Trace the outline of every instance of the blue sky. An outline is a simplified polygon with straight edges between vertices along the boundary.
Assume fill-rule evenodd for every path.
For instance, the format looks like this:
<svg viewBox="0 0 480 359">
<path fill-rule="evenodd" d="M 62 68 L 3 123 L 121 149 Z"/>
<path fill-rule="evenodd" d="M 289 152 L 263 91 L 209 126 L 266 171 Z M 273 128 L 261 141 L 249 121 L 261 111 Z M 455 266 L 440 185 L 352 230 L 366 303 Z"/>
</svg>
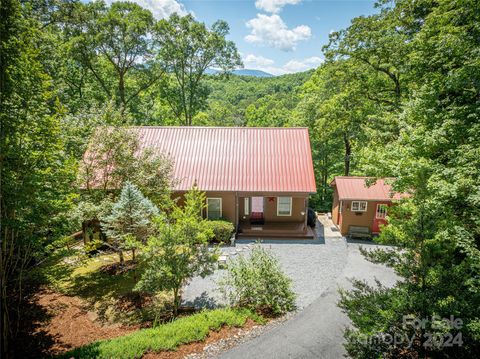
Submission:
<svg viewBox="0 0 480 359">
<path fill-rule="evenodd" d="M 262 70 L 276 75 L 301 71 L 318 66 L 323 60 L 321 49 L 328 41 L 328 35 L 333 30 L 338 30 L 348 26 L 352 18 L 363 15 L 369 15 L 377 11 L 374 7 L 374 0 L 129 0 L 136 2 L 140 5 L 151 10 L 156 18 L 164 18 L 175 12 L 182 14 L 193 13 L 196 19 L 210 25 L 218 19 L 226 20 L 230 26 L 230 32 L 229 39 L 235 42 L 244 62 L 245 68 Z M 110 3 L 115 0 L 106 0 Z"/>
</svg>

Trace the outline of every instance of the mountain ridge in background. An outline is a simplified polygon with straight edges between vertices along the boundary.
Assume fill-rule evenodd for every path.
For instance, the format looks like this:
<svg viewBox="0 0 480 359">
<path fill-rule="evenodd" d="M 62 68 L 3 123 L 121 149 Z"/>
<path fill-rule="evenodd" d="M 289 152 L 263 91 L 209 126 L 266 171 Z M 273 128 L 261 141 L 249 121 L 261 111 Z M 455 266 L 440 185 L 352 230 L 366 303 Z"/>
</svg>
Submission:
<svg viewBox="0 0 480 359">
<path fill-rule="evenodd" d="M 275 76 L 271 74 L 261 70 L 247 69 L 236 69 L 231 72 L 232 74 L 240 76 L 264 77 L 273 77 Z M 208 68 L 205 73 L 212 75 L 220 73 L 220 71 L 215 69 Z"/>
</svg>

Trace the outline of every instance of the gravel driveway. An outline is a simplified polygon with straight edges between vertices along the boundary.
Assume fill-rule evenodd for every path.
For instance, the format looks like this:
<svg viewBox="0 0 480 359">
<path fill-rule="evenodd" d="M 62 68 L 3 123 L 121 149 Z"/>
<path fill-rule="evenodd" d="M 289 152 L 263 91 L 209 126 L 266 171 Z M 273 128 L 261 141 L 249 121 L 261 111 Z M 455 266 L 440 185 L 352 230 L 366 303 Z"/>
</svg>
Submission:
<svg viewBox="0 0 480 359">
<path fill-rule="evenodd" d="M 335 279 L 341 274 L 345 266 L 347 258 L 347 248 L 346 243 L 339 233 L 331 229 L 331 222 L 325 217 L 320 216 L 316 228 L 317 240 L 293 240 L 283 239 L 262 241 L 260 245 L 272 251 L 278 258 L 284 271 L 293 281 L 294 290 L 297 294 L 297 305 L 300 310 L 310 304 L 335 283 Z M 183 299 L 183 304 L 194 305 L 198 307 L 211 307 L 225 303 L 215 284 L 224 274 L 225 270 L 216 270 L 214 274 L 204 279 L 198 277 L 193 279 L 188 286 L 184 288 Z M 254 244 L 256 240 L 240 240 L 235 247 L 224 247 L 221 252 L 229 255 L 229 260 L 236 257 L 238 252 L 246 255 Z"/>
<path fill-rule="evenodd" d="M 361 245 L 371 249 L 378 247 L 371 242 L 348 242 L 347 244 L 347 262 L 342 272 L 332 286 L 307 307 L 282 324 L 264 332 L 260 335 L 237 346 L 218 357 L 222 359 L 237 359 L 261 357 L 263 359 L 287 359 L 296 358 L 300 359 L 339 358 L 348 356 L 343 346 L 344 340 L 344 329 L 350 325 L 350 320 L 337 305 L 339 298 L 338 288 L 351 289 L 350 277 L 364 280 L 371 284 L 377 279 L 385 285 L 392 286 L 398 279 L 391 269 L 366 261 L 359 249 Z"/>
<path fill-rule="evenodd" d="M 261 245 L 271 249 L 279 259 L 285 272 L 292 278 L 295 291 L 298 296 L 297 303 L 300 310 L 291 314 L 289 318 L 278 325 L 264 329 L 256 336 L 239 341 L 235 347 L 225 352 L 220 349 L 209 354 L 205 352 L 203 357 L 219 357 L 223 359 L 239 359 L 248 358 L 281 359 L 300 358 L 305 359 L 328 358 L 340 358 L 346 356 L 343 334 L 346 327 L 350 325 L 349 319 L 337 305 L 339 298 L 338 288 L 351 289 L 351 278 L 361 279 L 373 284 L 376 279 L 390 287 L 399 279 L 391 269 L 366 261 L 360 251 L 361 246 L 371 249 L 378 247 L 372 242 L 346 241 L 326 216 L 319 216 L 317 226 L 317 241 L 281 240 L 265 240 Z M 184 295 L 188 302 L 200 306 L 212 305 L 221 303 L 221 297 L 216 290 L 215 280 L 221 277 L 224 271 L 220 270 L 205 279 L 195 278 L 186 289 Z M 249 251 L 253 241 L 240 241 L 236 248 L 244 253 Z M 236 249 L 228 248 L 224 251 L 233 254 Z"/>
</svg>

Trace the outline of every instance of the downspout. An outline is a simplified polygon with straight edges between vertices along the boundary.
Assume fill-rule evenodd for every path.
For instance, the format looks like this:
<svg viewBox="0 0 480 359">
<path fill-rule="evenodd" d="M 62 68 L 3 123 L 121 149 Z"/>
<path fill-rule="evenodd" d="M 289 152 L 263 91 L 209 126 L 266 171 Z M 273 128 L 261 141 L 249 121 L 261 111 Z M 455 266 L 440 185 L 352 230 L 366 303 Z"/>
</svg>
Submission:
<svg viewBox="0 0 480 359">
<path fill-rule="evenodd" d="M 239 220 L 239 210 L 238 195 L 238 191 L 236 191 L 235 194 L 235 232 L 234 234 L 235 238 L 236 238 L 238 230 Z"/>
</svg>

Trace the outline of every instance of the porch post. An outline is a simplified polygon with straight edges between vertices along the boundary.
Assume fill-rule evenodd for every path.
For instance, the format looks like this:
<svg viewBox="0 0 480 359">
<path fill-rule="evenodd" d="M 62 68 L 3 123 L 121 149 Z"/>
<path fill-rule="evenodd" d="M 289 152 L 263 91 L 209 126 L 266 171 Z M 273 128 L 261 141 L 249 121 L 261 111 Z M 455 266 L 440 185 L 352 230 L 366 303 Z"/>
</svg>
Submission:
<svg viewBox="0 0 480 359">
<path fill-rule="evenodd" d="M 305 213 L 304 228 L 305 232 L 307 230 L 308 222 L 308 207 L 309 201 L 308 197 L 306 197 L 305 202 Z"/>
<path fill-rule="evenodd" d="M 239 217 L 239 209 L 238 196 L 238 192 L 235 192 L 235 235 L 238 231 Z"/>
</svg>

